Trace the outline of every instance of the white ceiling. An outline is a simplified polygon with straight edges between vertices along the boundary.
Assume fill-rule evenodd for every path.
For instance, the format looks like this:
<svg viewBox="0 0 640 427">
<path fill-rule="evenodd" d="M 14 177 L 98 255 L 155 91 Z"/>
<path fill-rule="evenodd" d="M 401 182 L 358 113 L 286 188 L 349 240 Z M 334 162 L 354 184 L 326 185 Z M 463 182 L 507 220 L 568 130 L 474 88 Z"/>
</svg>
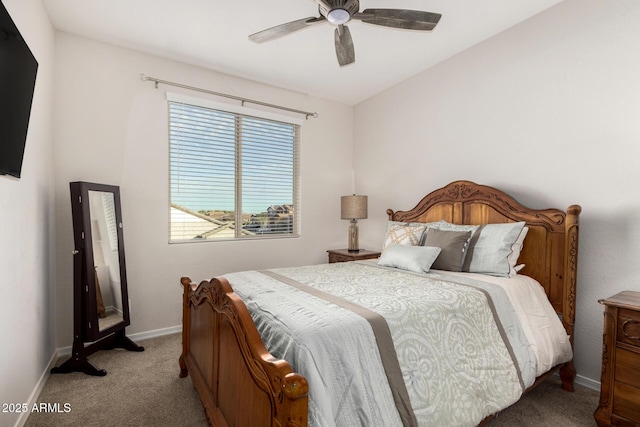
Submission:
<svg viewBox="0 0 640 427">
<path fill-rule="evenodd" d="M 355 20 L 349 23 L 355 47 L 356 63 L 340 68 L 334 52 L 333 27 L 329 24 L 317 25 L 263 44 L 256 44 L 248 40 L 248 35 L 279 24 L 307 17 L 318 16 L 317 2 L 310 0 L 43 0 L 55 28 L 62 31 L 168 58 L 314 96 L 354 105 L 530 17 L 560 2 L 553 0 L 361 0 L 361 10 L 368 8 L 402 8 L 442 13 L 442 19 L 432 32 L 407 31 L 364 24 Z"/>
</svg>

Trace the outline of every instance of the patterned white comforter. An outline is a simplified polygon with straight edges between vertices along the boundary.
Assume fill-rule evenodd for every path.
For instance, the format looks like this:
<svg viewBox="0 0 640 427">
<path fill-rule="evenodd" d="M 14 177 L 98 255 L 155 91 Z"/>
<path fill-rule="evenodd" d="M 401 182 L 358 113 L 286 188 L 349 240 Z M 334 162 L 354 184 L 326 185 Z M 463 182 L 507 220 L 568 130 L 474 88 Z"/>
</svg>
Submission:
<svg viewBox="0 0 640 427">
<path fill-rule="evenodd" d="M 421 426 L 474 426 L 487 416 L 511 405 L 535 379 L 537 367 L 536 357 L 509 299 L 499 286 L 469 278 L 443 274 L 419 275 L 366 263 L 351 262 L 269 270 L 268 274 L 252 271 L 225 275 L 235 291 L 243 298 L 269 351 L 276 357 L 285 359 L 310 382 L 309 425 L 314 426 L 388 426 L 417 424 Z M 409 421 L 398 412 L 371 326 L 358 314 L 287 284 L 289 279 L 339 297 L 380 314 L 387 322 L 414 417 Z M 279 274 L 288 280 L 278 280 Z"/>
</svg>

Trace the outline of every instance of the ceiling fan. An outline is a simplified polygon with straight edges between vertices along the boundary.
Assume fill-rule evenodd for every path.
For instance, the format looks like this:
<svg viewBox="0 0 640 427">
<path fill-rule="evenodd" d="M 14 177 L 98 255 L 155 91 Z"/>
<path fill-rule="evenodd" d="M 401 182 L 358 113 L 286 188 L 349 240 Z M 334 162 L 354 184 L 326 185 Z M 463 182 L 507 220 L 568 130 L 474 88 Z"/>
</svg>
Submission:
<svg viewBox="0 0 640 427">
<path fill-rule="evenodd" d="M 349 29 L 345 24 L 352 20 L 358 20 L 364 23 L 402 29 L 431 31 L 440 20 L 442 14 L 404 9 L 369 9 L 359 12 L 359 0 L 315 0 L 319 7 L 320 17 L 309 17 L 282 24 L 250 35 L 249 39 L 257 43 L 265 42 L 314 25 L 328 22 L 336 27 L 334 36 L 336 53 L 340 67 L 355 62 L 355 55 L 353 41 Z"/>
</svg>

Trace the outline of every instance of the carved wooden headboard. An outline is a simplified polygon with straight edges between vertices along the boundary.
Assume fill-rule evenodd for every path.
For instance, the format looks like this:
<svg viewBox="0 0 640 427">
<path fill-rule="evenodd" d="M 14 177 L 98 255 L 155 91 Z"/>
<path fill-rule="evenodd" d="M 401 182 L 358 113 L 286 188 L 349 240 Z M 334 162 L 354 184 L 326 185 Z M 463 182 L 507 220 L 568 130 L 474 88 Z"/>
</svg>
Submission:
<svg viewBox="0 0 640 427">
<path fill-rule="evenodd" d="M 408 211 L 397 211 L 387 210 L 390 220 L 408 222 L 431 222 L 443 219 L 451 223 L 476 225 L 525 221 L 529 229 L 518 263 L 526 265 L 521 273 L 534 278 L 543 286 L 548 297 L 555 310 L 560 314 L 564 327 L 572 339 L 575 314 L 579 224 L 578 218 L 582 208 L 578 205 L 572 205 L 565 211 L 557 209 L 531 209 L 523 206 L 512 197 L 500 190 L 468 181 L 456 181 L 426 195 L 414 208 Z"/>
</svg>

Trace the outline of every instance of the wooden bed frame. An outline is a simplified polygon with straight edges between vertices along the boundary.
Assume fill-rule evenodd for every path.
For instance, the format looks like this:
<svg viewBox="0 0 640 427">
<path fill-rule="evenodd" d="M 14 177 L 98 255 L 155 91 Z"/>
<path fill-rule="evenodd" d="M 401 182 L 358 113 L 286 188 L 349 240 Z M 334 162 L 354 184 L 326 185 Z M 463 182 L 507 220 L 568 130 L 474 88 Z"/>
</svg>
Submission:
<svg viewBox="0 0 640 427">
<path fill-rule="evenodd" d="M 180 280 L 184 288 L 183 305 L 183 348 L 180 360 L 180 377 L 190 375 L 202 402 L 209 422 L 215 426 L 306 426 L 308 413 L 308 385 L 304 377 L 293 372 L 287 361 L 274 358 L 266 349 L 246 307 L 225 278 L 216 278 L 196 285 L 186 276 Z M 408 222 L 429 222 L 443 219 L 452 223 L 473 225 L 525 221 L 529 229 L 518 263 L 526 264 L 521 273 L 532 277 L 542 284 L 551 303 L 559 315 L 572 343 L 575 318 L 579 222 L 580 206 L 572 205 L 565 211 L 554 209 L 537 210 L 524 207 L 510 196 L 500 190 L 468 181 L 457 181 L 430 193 L 409 211 L 387 211 L 390 220 Z M 553 369 L 537 378 L 532 388 L 559 370 L 563 389 L 573 391 L 575 369 L 571 361 Z"/>
</svg>

